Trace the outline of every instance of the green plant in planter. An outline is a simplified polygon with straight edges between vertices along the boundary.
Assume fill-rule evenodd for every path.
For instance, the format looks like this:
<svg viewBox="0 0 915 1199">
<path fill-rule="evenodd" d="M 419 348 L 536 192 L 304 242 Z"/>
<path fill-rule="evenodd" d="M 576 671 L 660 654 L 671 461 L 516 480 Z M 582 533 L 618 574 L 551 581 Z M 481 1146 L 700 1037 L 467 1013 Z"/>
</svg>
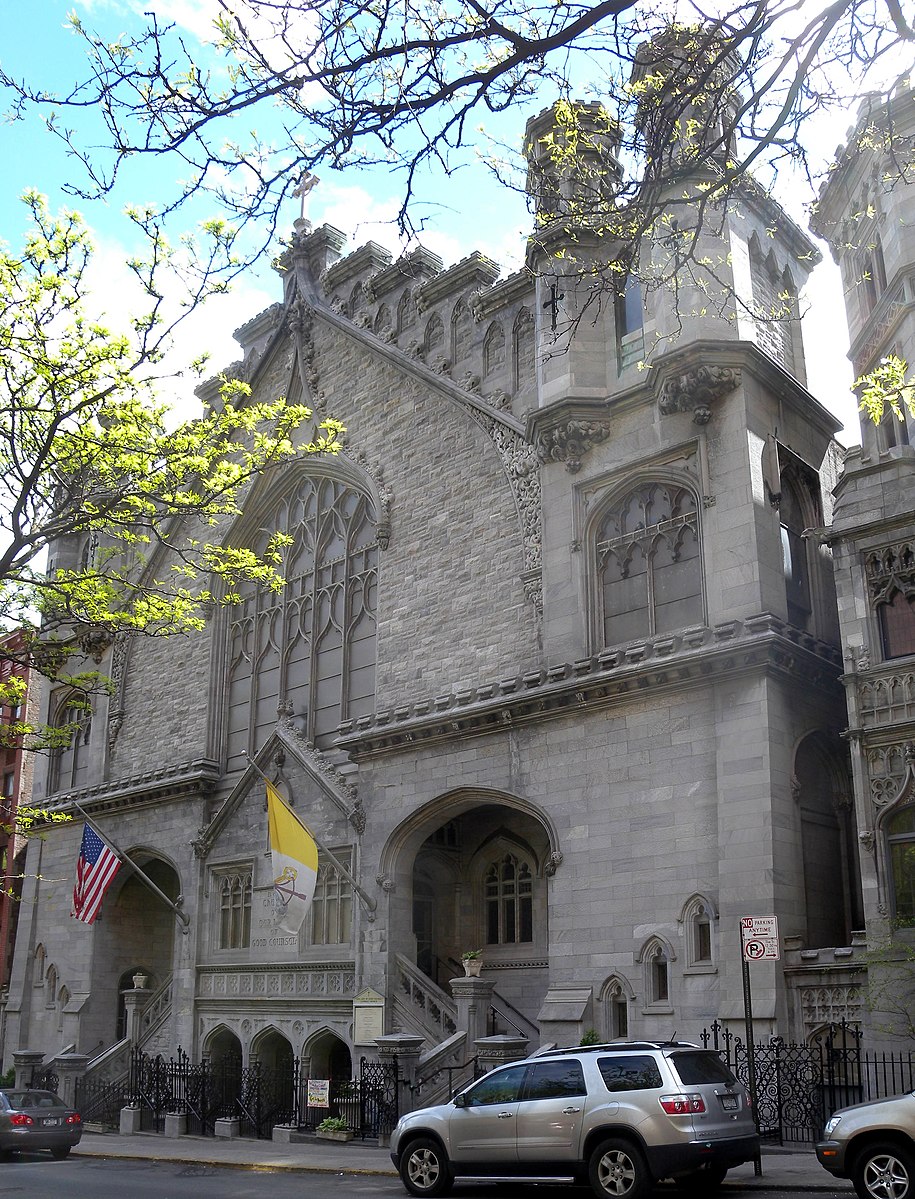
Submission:
<svg viewBox="0 0 915 1199">
<path fill-rule="evenodd" d="M 342 1132 L 349 1131 L 347 1123 L 343 1118 L 336 1116 L 331 1116 L 323 1119 L 317 1127 L 317 1131 L 322 1132 Z"/>
<path fill-rule="evenodd" d="M 585 1031 L 580 1040 L 579 1044 L 582 1046 L 586 1046 L 595 1045 L 600 1043 L 600 1038 L 595 1029 L 590 1028 Z"/>
<path fill-rule="evenodd" d="M 481 947 L 480 949 L 464 951 L 461 955 L 461 961 L 467 961 L 476 960 L 482 957 L 483 951 Z"/>
</svg>

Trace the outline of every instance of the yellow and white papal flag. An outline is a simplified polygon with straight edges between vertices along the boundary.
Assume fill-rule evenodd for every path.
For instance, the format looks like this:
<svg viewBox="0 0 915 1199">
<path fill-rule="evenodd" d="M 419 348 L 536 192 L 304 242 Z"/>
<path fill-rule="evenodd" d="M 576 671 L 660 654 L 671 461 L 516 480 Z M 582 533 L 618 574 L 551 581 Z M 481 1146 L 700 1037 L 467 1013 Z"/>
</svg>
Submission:
<svg viewBox="0 0 915 1199">
<path fill-rule="evenodd" d="M 297 935 L 314 895 L 318 865 L 318 852 L 316 843 L 310 833 L 269 782 L 267 782 L 268 827 L 274 877 L 274 889 L 279 929 Z"/>
</svg>

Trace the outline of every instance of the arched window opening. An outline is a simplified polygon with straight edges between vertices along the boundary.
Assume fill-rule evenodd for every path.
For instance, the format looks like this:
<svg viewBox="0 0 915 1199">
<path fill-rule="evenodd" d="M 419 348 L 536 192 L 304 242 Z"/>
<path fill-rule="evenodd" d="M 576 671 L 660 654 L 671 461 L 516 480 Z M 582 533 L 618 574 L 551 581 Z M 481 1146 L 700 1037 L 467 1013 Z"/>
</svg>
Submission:
<svg viewBox="0 0 915 1199">
<path fill-rule="evenodd" d="M 851 801 L 850 766 L 845 745 L 821 732 L 813 732 L 802 740 L 795 753 L 794 774 L 800 824 L 806 918 L 806 945 L 811 948 L 845 946 L 852 930 L 863 926 L 863 907 L 860 894 L 857 843 Z"/>
<path fill-rule="evenodd" d="M 617 339 L 618 364 L 620 372 L 638 364 L 644 357 L 645 348 L 644 339 L 645 310 L 642 287 L 638 277 L 630 274 L 626 279 L 622 289 L 617 295 L 615 301 L 615 315 Z"/>
<path fill-rule="evenodd" d="M 493 374 L 502 370 L 505 364 L 505 336 L 502 326 L 497 322 L 492 322 L 485 336 L 483 350 L 483 367 L 484 377 L 488 377 Z"/>
<path fill-rule="evenodd" d="M 535 330 L 533 317 L 528 309 L 522 307 L 515 321 L 513 332 L 513 361 L 514 387 L 516 391 L 521 389 L 533 381 L 535 370 Z"/>
<path fill-rule="evenodd" d="M 627 989 L 619 979 L 613 979 L 604 987 L 602 995 L 604 1014 L 604 1021 L 608 1040 L 629 1038 L 630 1033 L 630 1021 L 629 1017 L 630 1003 L 630 997 Z"/>
<path fill-rule="evenodd" d="M 711 968 L 714 963 L 714 914 L 708 901 L 700 896 L 696 896 L 686 906 L 683 918 L 685 937 L 687 968 L 702 970 Z"/>
<path fill-rule="evenodd" d="M 888 601 L 879 605 L 878 610 L 883 658 L 889 659 L 915 654 L 915 607 L 913 607 L 913 597 L 905 595 L 897 589 Z"/>
<path fill-rule="evenodd" d="M 444 345 L 444 327 L 441 318 L 437 313 L 433 313 L 426 325 L 425 336 L 425 349 L 427 356 L 434 350 L 441 350 Z"/>
<path fill-rule="evenodd" d="M 469 308 L 463 300 L 459 300 L 453 310 L 451 320 L 451 359 L 454 364 L 465 359 L 470 353 L 473 328 L 473 319 Z"/>
<path fill-rule="evenodd" d="M 219 880 L 219 926 L 218 949 L 225 950 L 247 948 L 250 942 L 252 883 L 252 871 L 248 869 L 217 876 Z"/>
<path fill-rule="evenodd" d="M 415 326 L 417 319 L 417 310 L 415 300 L 412 292 L 408 287 L 402 294 L 399 301 L 397 310 L 398 318 L 397 333 L 401 333 Z"/>
<path fill-rule="evenodd" d="M 750 261 L 756 329 L 756 341 L 759 348 L 792 374 L 797 374 L 795 342 L 799 317 L 797 290 L 788 269 L 780 270 L 772 253 L 765 254 L 755 237 L 750 244 Z"/>
<path fill-rule="evenodd" d="M 701 623 L 704 615 L 700 553 L 698 504 L 694 492 L 681 486 L 655 481 L 636 486 L 606 512 L 597 530 L 596 545 L 601 645 L 612 645 Z"/>
<path fill-rule="evenodd" d="M 650 1004 L 663 1005 L 670 1002 L 670 965 L 667 953 L 662 945 L 657 944 L 650 949 L 646 958 L 647 974 L 647 992 Z"/>
<path fill-rule="evenodd" d="M 367 497 L 336 478 L 304 476 L 290 494 L 277 504 L 270 530 L 263 530 L 254 548 L 261 551 L 275 528 L 291 537 L 283 566 L 286 585 L 278 595 L 247 584 L 240 587 L 241 603 L 236 605 L 228 636 L 228 742 L 229 768 L 243 769 L 247 754 L 253 755 L 275 728 L 279 702 L 290 703 L 306 734 L 321 749 L 330 743 L 341 721 L 369 713 L 374 707 L 377 537 Z"/>
<path fill-rule="evenodd" d="M 336 864 L 319 854 L 318 872 L 312 904 L 312 943 L 324 945 L 348 944 L 351 938 L 352 918 L 352 885 Z M 334 856 L 343 868 L 350 870 L 351 850 L 336 850 Z"/>
<path fill-rule="evenodd" d="M 533 876 L 529 865 L 511 853 L 507 853 L 487 869 L 484 878 L 484 895 L 486 943 L 492 945 L 525 943 L 533 941 Z"/>
<path fill-rule="evenodd" d="M 91 738 L 92 724 L 92 711 L 84 697 L 78 693 L 68 692 L 58 697 L 53 709 L 56 714 L 51 721 L 52 726 L 59 732 L 60 744 L 52 750 L 49 768 L 49 793 L 84 786 L 88 781 L 88 747 Z"/>
<path fill-rule="evenodd" d="M 898 925 L 909 927 L 915 926 L 915 805 L 906 805 L 887 820 L 885 828 L 891 880 L 891 892 L 894 919 Z"/>
<path fill-rule="evenodd" d="M 809 510 L 798 484 L 795 470 L 783 470 L 781 476 L 781 500 L 779 508 L 782 552 L 788 619 L 791 624 L 804 629 L 809 626 L 812 610 L 810 568 L 807 542 L 803 536 L 804 530 L 817 523 L 816 514 Z"/>
</svg>

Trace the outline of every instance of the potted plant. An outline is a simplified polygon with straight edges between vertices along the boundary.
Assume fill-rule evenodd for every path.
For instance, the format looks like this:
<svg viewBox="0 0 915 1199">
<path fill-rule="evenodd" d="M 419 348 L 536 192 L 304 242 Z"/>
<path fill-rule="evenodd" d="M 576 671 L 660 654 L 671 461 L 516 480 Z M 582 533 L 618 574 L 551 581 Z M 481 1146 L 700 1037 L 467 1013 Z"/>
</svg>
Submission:
<svg viewBox="0 0 915 1199">
<path fill-rule="evenodd" d="M 323 1119 L 316 1129 L 316 1137 L 323 1139 L 345 1142 L 352 1140 L 354 1135 L 348 1128 L 346 1122 L 342 1117 L 331 1116 Z"/>
<path fill-rule="evenodd" d="M 482 949 L 469 950 L 462 953 L 461 958 L 466 976 L 471 977 L 479 977 L 482 965 Z"/>
</svg>

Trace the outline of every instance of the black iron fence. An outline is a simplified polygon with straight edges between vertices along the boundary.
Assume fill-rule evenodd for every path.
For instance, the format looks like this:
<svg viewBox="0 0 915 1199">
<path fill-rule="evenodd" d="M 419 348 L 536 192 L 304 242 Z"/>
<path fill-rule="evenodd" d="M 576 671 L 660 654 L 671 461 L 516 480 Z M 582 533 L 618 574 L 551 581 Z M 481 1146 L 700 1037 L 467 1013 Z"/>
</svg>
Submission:
<svg viewBox="0 0 915 1199">
<path fill-rule="evenodd" d="M 790 1044 L 776 1036 L 767 1043 L 755 1045 L 754 1056 L 756 1080 L 755 1111 L 760 1134 L 765 1139 L 781 1143 L 811 1143 L 820 1137 L 826 1120 L 837 1108 L 906 1091 L 915 1088 L 915 1052 L 867 1053 L 860 1046 L 860 1030 L 845 1022 L 827 1027 L 808 1043 Z M 718 1022 L 702 1032 L 702 1044 L 716 1051 L 744 1084 L 749 1087 L 749 1064 L 746 1044 Z"/>
<path fill-rule="evenodd" d="M 125 1104 L 139 1109 L 142 1130 L 164 1132 L 166 1115 L 177 1114 L 186 1117 L 188 1134 L 214 1135 L 217 1119 L 237 1119 L 241 1136 L 270 1138 L 275 1125 L 287 1125 L 302 1130 L 313 1130 L 328 1116 L 340 1117 L 354 1134 L 364 1138 L 388 1135 L 399 1117 L 399 1082 L 396 1064 L 361 1060 L 359 1079 L 330 1080 L 326 1105 L 309 1105 L 309 1079 L 298 1058 L 269 1067 L 256 1061 L 245 1067 L 235 1058 L 195 1063 L 179 1048 L 176 1058 L 153 1057 L 135 1049 L 131 1057 L 129 1081 L 121 1091 Z M 108 1093 L 95 1095 L 86 1087 L 86 1099 L 101 1104 L 114 1101 Z"/>
</svg>

